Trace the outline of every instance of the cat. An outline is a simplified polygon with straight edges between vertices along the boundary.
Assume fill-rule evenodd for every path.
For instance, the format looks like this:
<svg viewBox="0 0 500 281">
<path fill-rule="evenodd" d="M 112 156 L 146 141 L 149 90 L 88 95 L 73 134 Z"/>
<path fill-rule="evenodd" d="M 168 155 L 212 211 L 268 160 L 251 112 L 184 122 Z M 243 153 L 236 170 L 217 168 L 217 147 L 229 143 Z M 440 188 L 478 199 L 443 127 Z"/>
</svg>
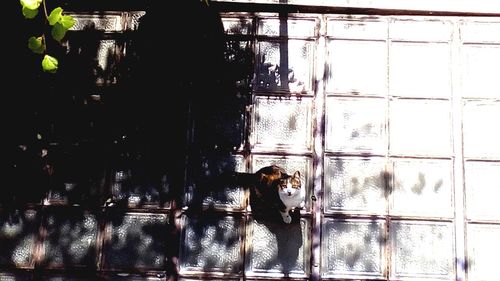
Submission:
<svg viewBox="0 0 500 281">
<path fill-rule="evenodd" d="M 300 209 L 304 207 L 305 201 L 305 189 L 302 185 L 299 171 L 296 171 L 290 176 L 283 168 L 276 165 L 271 165 L 263 167 L 254 173 L 233 173 L 231 182 L 234 184 L 250 190 L 250 205 L 254 214 L 264 213 L 266 211 L 278 211 L 281 215 L 283 222 L 288 224 L 292 222 L 291 212 L 296 209 Z"/>
</svg>

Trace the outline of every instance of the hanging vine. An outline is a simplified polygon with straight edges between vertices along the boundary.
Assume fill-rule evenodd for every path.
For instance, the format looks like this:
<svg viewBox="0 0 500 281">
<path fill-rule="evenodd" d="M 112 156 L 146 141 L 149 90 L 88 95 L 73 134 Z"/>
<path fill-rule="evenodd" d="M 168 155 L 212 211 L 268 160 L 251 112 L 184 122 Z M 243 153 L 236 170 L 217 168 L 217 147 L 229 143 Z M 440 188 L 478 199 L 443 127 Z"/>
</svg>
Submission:
<svg viewBox="0 0 500 281">
<path fill-rule="evenodd" d="M 50 37 L 59 43 L 65 37 L 66 33 L 76 22 L 72 16 L 63 14 L 63 10 L 61 7 L 57 7 L 50 12 L 50 15 L 47 11 L 46 0 L 19 0 L 22 7 L 22 14 L 27 19 L 33 19 L 37 17 L 40 9 L 43 9 L 43 16 L 45 17 L 44 24 L 51 26 Z M 28 48 L 33 52 L 44 56 L 41 62 L 43 71 L 50 73 L 55 73 L 58 69 L 58 59 L 49 54 L 47 48 L 47 43 L 48 37 L 45 33 L 45 27 L 43 32 L 37 36 L 31 36 L 28 40 Z"/>
</svg>

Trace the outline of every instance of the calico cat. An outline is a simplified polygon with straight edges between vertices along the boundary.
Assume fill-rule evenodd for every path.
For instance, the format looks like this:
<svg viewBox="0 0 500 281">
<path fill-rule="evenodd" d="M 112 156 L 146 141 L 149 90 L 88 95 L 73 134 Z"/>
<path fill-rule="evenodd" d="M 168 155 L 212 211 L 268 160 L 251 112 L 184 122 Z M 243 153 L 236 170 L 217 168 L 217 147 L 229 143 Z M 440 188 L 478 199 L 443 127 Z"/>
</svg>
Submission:
<svg viewBox="0 0 500 281">
<path fill-rule="evenodd" d="M 284 222 L 288 224 L 292 222 L 291 211 L 304 207 L 305 193 L 305 189 L 302 185 L 299 171 L 294 172 L 291 176 L 282 168 L 275 165 L 271 165 L 262 168 L 254 173 L 234 173 L 232 182 L 237 185 L 250 190 L 250 205 L 252 209 L 252 213 L 256 214 L 267 211 L 274 211 L 278 210 Z"/>
</svg>

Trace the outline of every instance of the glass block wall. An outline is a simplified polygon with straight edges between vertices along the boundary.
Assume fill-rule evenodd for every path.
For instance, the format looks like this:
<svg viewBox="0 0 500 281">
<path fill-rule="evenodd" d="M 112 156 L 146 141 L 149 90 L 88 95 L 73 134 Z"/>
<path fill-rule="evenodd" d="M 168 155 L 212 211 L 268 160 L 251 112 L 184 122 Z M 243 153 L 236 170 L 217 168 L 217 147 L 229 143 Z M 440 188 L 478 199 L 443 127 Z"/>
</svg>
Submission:
<svg viewBox="0 0 500 281">
<path fill-rule="evenodd" d="M 308 14 L 262 14 L 223 13 L 223 22 L 228 41 L 252 50 L 256 62 L 252 84 L 252 102 L 247 115 L 248 138 L 234 155 L 235 171 L 252 172 L 273 162 L 290 171 L 300 170 L 308 193 L 306 206 L 290 225 L 255 220 L 245 198 L 249 195 L 240 189 L 241 206 L 235 213 L 230 201 L 220 204 L 204 231 L 193 232 L 193 228 L 201 222 L 186 218 L 183 222 L 181 275 L 189 279 L 204 273 L 215 278 L 273 279 L 288 278 L 314 280 L 495 280 L 494 254 L 498 249 L 493 241 L 499 234 L 499 209 L 495 203 L 496 186 L 494 177 L 499 171 L 499 158 L 495 144 L 498 137 L 494 124 L 499 111 L 495 73 L 500 40 L 494 31 L 500 24 L 492 19 L 476 18 L 328 15 Z M 218 232 L 231 238 L 214 240 Z"/>
</svg>

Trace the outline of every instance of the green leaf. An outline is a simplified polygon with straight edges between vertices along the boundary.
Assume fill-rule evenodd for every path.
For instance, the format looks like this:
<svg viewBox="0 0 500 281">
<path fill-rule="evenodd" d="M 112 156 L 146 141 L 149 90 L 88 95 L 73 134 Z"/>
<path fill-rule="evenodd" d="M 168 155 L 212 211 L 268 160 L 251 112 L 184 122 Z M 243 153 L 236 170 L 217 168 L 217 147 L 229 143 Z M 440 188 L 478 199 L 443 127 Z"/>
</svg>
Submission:
<svg viewBox="0 0 500 281">
<path fill-rule="evenodd" d="M 23 6 L 22 9 L 22 13 L 25 18 L 29 19 L 33 19 L 38 13 L 38 9 L 30 9 L 25 6 Z"/>
<path fill-rule="evenodd" d="M 51 12 L 48 18 L 48 20 L 49 24 L 53 26 L 54 25 L 58 22 L 59 22 L 62 16 L 63 9 L 60 7 L 58 7 L 51 11 Z"/>
<path fill-rule="evenodd" d="M 33 36 L 29 38 L 28 43 L 28 48 L 32 50 L 34 53 L 41 54 L 45 51 L 45 47 L 43 43 L 43 39 L 44 38 L 40 37 L 37 38 Z"/>
<path fill-rule="evenodd" d="M 51 56 L 47 55 L 45 55 L 42 61 L 42 65 L 43 71 L 51 73 L 55 73 L 57 71 L 58 67 L 58 60 L 55 58 Z"/>
<path fill-rule="evenodd" d="M 63 15 L 60 21 L 60 22 L 64 28 L 69 29 L 75 25 L 76 21 L 72 16 L 68 15 Z"/>
<path fill-rule="evenodd" d="M 58 22 L 52 27 L 51 34 L 53 38 L 57 41 L 61 41 L 64 37 L 67 31 L 67 30 L 62 24 Z"/>
<path fill-rule="evenodd" d="M 34 10 L 38 9 L 42 0 L 20 0 L 20 2 L 22 6 L 28 8 L 26 9 Z"/>
</svg>

